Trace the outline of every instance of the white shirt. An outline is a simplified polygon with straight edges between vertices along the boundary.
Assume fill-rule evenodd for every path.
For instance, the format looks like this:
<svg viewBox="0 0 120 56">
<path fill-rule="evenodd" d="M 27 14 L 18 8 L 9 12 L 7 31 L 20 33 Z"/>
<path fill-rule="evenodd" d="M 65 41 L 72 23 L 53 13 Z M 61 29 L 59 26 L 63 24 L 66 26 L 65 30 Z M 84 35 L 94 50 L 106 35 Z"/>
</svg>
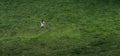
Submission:
<svg viewBox="0 0 120 56">
<path fill-rule="evenodd" d="M 43 27 L 45 23 L 44 21 L 42 22 L 41 23 L 41 27 Z"/>
</svg>

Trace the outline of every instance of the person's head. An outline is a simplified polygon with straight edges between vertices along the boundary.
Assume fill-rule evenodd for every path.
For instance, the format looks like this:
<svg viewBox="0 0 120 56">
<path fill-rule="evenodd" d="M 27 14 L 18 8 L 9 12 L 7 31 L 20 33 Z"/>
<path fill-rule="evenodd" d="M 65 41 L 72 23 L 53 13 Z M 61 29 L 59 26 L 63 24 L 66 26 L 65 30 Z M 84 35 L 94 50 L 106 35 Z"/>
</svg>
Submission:
<svg viewBox="0 0 120 56">
<path fill-rule="evenodd" d="M 41 21 L 43 22 L 45 20 L 42 19 Z"/>
</svg>

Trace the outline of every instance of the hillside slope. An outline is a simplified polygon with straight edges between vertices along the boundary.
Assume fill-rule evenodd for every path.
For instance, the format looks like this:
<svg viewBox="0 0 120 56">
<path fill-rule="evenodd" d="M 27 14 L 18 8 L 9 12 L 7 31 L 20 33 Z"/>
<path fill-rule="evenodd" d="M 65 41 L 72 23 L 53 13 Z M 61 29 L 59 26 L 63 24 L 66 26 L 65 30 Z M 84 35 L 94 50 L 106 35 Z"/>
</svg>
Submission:
<svg viewBox="0 0 120 56">
<path fill-rule="evenodd" d="M 120 1 L 118 0 L 99 0 L 101 1 L 95 0 L 0 0 L 0 56 L 119 56 L 120 50 L 120 24 Z M 40 29 L 40 26 L 39 21 L 43 18 L 46 22 L 46 26 L 44 29 Z"/>
</svg>

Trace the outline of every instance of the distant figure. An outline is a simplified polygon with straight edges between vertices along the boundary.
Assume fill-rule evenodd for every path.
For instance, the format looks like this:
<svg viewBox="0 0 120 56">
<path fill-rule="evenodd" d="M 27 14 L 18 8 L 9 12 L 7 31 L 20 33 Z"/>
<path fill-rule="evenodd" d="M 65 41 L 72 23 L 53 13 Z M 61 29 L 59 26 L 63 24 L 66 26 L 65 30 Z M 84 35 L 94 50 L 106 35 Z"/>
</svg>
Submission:
<svg viewBox="0 0 120 56">
<path fill-rule="evenodd" d="M 46 21 L 42 20 L 40 22 L 40 27 L 43 28 L 44 28 L 45 22 Z"/>
</svg>

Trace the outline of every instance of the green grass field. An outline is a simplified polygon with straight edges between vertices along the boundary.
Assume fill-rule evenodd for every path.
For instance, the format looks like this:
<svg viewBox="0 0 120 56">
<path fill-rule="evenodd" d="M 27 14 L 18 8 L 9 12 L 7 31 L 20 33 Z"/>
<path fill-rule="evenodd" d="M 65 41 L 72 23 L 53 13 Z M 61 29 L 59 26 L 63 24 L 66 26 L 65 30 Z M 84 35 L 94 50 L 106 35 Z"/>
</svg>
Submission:
<svg viewBox="0 0 120 56">
<path fill-rule="evenodd" d="M 0 0 L 0 56 L 120 56 L 120 8 L 120 1 L 118 0 Z M 40 28 L 40 24 L 39 21 L 43 18 L 46 22 L 45 28 L 43 29 Z"/>
</svg>

